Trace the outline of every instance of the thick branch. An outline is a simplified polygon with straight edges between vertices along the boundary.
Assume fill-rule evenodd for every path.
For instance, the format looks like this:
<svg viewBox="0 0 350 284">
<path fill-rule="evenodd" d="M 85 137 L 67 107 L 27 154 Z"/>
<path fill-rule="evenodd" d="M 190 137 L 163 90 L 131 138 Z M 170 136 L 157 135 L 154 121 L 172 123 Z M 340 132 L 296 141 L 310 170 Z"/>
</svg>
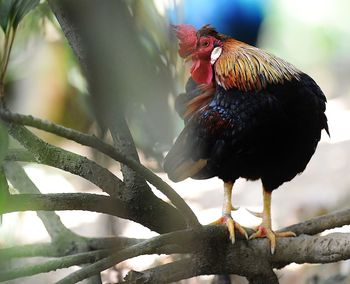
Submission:
<svg viewBox="0 0 350 284">
<path fill-rule="evenodd" d="M 40 256 L 51 257 L 59 256 L 57 248 L 51 243 L 39 243 L 37 244 L 30 244 L 26 245 L 3 248 L 0 249 L 0 261 L 7 261 L 12 258 L 21 257 L 36 257 Z"/>
<path fill-rule="evenodd" d="M 172 203 L 182 212 L 189 223 L 196 226 L 200 224 L 192 211 L 182 198 L 178 195 L 174 189 L 173 189 L 158 176 L 135 160 L 127 157 L 118 151 L 112 146 L 106 143 L 94 136 L 89 135 L 70 129 L 52 123 L 28 116 L 17 114 L 13 114 L 6 111 L 0 110 L 1 117 L 5 120 L 30 126 L 70 139 L 83 145 L 95 148 L 101 152 L 135 170 L 139 175 L 143 177 L 152 184 L 160 191 L 167 196 Z M 23 143 L 23 135 L 27 136 L 32 135 L 31 139 L 37 139 L 28 130 L 22 129 L 18 126 L 11 126 L 10 130 L 10 134 Z M 32 142 L 30 145 L 27 143 L 23 145 L 31 151 L 37 153 L 36 149 L 33 149 Z M 39 144 L 36 140 L 34 145 Z M 46 157 L 41 155 L 45 161 Z M 46 147 L 53 146 L 46 144 Z"/>
<path fill-rule="evenodd" d="M 0 213 L 5 213 L 29 210 L 33 211 L 38 210 L 47 210 L 51 211 L 60 210 L 86 210 L 104 213 L 123 218 L 127 218 L 128 209 L 124 203 L 118 203 L 121 201 L 103 195 L 76 193 L 63 193 L 61 194 L 51 194 L 41 195 L 29 194 L 11 195 L 8 202 L 5 203 Z M 296 235 L 305 234 L 318 233 L 325 230 L 343 226 L 343 225 L 350 224 L 350 209 L 344 210 L 314 218 L 307 221 L 284 228 L 278 231 L 285 231 L 291 228 L 298 234 Z M 241 237 L 238 233 L 236 238 L 240 239 Z"/>
<path fill-rule="evenodd" d="M 290 226 L 283 229 L 285 231 L 294 231 L 297 235 L 302 234 L 314 235 L 322 232 L 328 229 L 339 227 L 350 224 L 350 208 L 345 210 L 337 211 L 333 213 L 316 217 L 301 223 Z"/>
<path fill-rule="evenodd" d="M 74 210 L 82 210 L 103 213 L 127 219 L 129 219 L 129 209 L 125 204 L 116 199 L 106 196 L 94 194 L 74 193 L 61 193 L 59 194 L 22 194 L 10 195 L 3 206 L 0 210 L 0 214 L 21 211 L 38 211 L 42 210 L 47 211 Z"/>
<path fill-rule="evenodd" d="M 91 250 L 98 250 L 110 248 L 114 248 L 116 250 L 120 250 L 130 246 L 134 245 L 143 241 L 145 241 L 145 239 L 141 239 L 122 237 L 106 237 L 104 238 L 88 238 L 87 241 L 88 245 Z"/>
<path fill-rule="evenodd" d="M 324 236 L 314 236 L 302 235 L 296 238 L 288 239 L 279 239 L 278 253 L 270 260 L 274 267 L 279 268 L 283 267 L 283 266 L 293 262 L 298 263 L 329 263 L 347 259 L 350 259 L 350 234 L 340 233 L 334 233 Z"/>
<path fill-rule="evenodd" d="M 130 271 L 124 279 L 123 283 L 128 284 L 144 284 L 148 283 L 157 284 L 170 283 L 190 278 L 196 276 L 209 274 L 208 272 L 208 268 L 206 264 L 203 265 L 203 258 L 195 255 L 193 255 L 189 258 L 186 258 L 163 265 L 152 268 L 141 272 L 135 271 Z M 272 269 L 268 269 L 262 274 L 257 277 L 253 277 L 249 279 L 250 283 L 257 283 L 261 284 L 265 283 L 274 284 L 278 284 L 278 280 Z M 254 282 L 256 278 L 259 281 Z"/>
<path fill-rule="evenodd" d="M 139 275 L 140 278 L 152 279 L 152 281 L 139 283 L 166 283 L 165 279 L 172 281 L 203 274 L 214 274 L 229 273 L 249 276 L 251 281 L 264 277 L 268 279 L 273 276 L 270 272 L 272 267 L 279 268 L 292 262 L 303 263 L 322 263 L 339 261 L 350 257 L 350 234 L 333 234 L 322 237 L 317 236 L 313 237 L 304 235 L 294 238 L 278 239 L 276 254 L 271 256 L 267 239 L 248 241 L 240 239 L 232 246 L 228 241 L 227 229 L 222 226 L 207 226 L 200 230 L 187 230 L 166 234 L 145 241 L 127 239 L 123 240 L 116 240 L 117 244 L 121 242 L 131 246 L 123 250 L 77 272 L 69 277 L 67 281 L 76 280 L 96 273 L 125 259 L 142 254 L 165 253 L 194 253 L 186 267 L 185 272 L 181 271 L 176 274 L 164 273 L 167 271 L 171 272 L 178 264 L 170 264 L 161 268 L 162 273 L 158 273 L 155 269 L 151 274 Z M 304 222 L 294 226 L 300 233 L 307 229 Z M 105 248 L 102 241 L 96 238 L 95 248 L 100 249 Z M 317 218 L 319 223 L 330 218 L 333 214 Z M 345 216 L 348 209 L 337 213 L 337 214 Z M 113 244 L 115 240 L 111 239 L 107 243 Z M 268 283 L 275 283 L 270 279 Z"/>
<path fill-rule="evenodd" d="M 292 262 L 303 263 L 322 263 L 333 262 L 350 258 L 350 234 L 332 234 L 324 237 L 303 235 L 293 238 L 284 238 L 278 239 L 278 243 L 275 255 L 271 255 L 267 238 L 250 241 L 240 240 L 233 245 L 228 241 L 227 232 L 225 228 L 221 226 L 207 226 L 200 230 L 185 230 L 161 235 L 132 246 L 99 261 L 71 274 L 59 282 L 61 284 L 74 283 L 108 268 L 122 261 L 139 255 L 155 253 L 159 252 L 159 248 L 165 245 L 178 245 L 182 250 L 194 253 L 196 258 L 191 257 L 194 261 L 192 267 L 187 267 L 189 277 L 205 274 L 220 274 L 225 273 L 242 275 L 248 277 L 252 280 L 264 277 L 270 279 L 275 278 L 271 272 L 273 267 L 279 268 Z M 182 279 L 178 274 L 176 279 L 172 278 L 170 282 Z M 146 283 L 155 283 L 151 281 Z"/>
<path fill-rule="evenodd" d="M 160 284 L 173 282 L 177 281 L 181 279 L 187 279 L 197 275 L 202 275 L 201 266 L 197 267 L 199 261 L 193 256 L 189 257 L 191 258 L 187 258 L 162 265 L 140 272 L 136 271 L 130 271 L 126 276 L 123 283 L 128 284 L 140 284 L 147 283 Z"/>
</svg>

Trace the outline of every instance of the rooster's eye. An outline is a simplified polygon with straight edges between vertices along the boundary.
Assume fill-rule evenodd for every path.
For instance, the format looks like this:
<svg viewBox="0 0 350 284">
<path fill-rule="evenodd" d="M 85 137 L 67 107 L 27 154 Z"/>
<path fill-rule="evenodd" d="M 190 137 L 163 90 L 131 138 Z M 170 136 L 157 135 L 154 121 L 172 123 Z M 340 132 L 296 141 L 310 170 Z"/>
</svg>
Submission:
<svg viewBox="0 0 350 284">
<path fill-rule="evenodd" d="M 209 45 L 209 41 L 205 41 L 200 44 L 204 47 L 208 47 Z"/>
</svg>

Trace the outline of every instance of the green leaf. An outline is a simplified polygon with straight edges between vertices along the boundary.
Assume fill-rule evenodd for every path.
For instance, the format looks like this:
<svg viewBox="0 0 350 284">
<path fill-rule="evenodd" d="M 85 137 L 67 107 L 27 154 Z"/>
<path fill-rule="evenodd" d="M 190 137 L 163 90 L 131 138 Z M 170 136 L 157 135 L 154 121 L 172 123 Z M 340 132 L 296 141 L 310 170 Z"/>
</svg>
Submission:
<svg viewBox="0 0 350 284">
<path fill-rule="evenodd" d="M 6 200 L 9 195 L 9 188 L 8 183 L 3 169 L 0 165 L 0 212 L 3 210 L 1 210 L 3 206 L 6 201 Z M 0 226 L 2 222 L 2 216 L 0 213 Z"/>
<path fill-rule="evenodd" d="M 21 20 L 25 17 L 26 13 L 27 14 L 39 4 L 40 0 L 0 0 L 0 25 L 5 33 L 7 29 L 9 24 L 11 23 L 14 28 L 16 29 Z"/>
<path fill-rule="evenodd" d="M 13 27 L 16 29 L 21 20 L 25 17 L 24 16 L 37 6 L 39 4 L 40 0 L 15 0 L 14 3 L 13 8 L 12 6 L 11 16 L 13 19 Z"/>
<path fill-rule="evenodd" d="M 9 136 L 6 128 L 2 122 L 0 120 L 0 163 L 2 162 L 6 155 L 8 150 L 9 142 Z"/>
<path fill-rule="evenodd" d="M 5 34 L 8 25 L 10 21 L 10 17 L 11 9 L 12 8 L 14 3 L 17 0 L 0 0 L 0 25 L 2 29 L 4 32 Z"/>
</svg>

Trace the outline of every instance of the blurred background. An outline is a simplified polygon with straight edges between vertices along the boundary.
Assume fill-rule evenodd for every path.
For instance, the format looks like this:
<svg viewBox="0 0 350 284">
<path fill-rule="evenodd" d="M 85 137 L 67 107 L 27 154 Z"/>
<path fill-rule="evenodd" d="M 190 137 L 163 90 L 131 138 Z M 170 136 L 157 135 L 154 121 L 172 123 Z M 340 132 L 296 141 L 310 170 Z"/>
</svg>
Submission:
<svg viewBox="0 0 350 284">
<path fill-rule="evenodd" d="M 133 1 L 120 1 L 127 6 L 128 15 L 135 34 L 130 35 L 136 43 L 142 60 L 147 63 L 143 69 L 132 63 L 127 68 L 122 64 L 116 64 L 111 72 L 112 76 L 131 79 L 123 81 L 122 99 L 129 126 L 137 145 L 142 162 L 166 180 L 166 176 L 161 169 L 163 156 L 170 148 L 174 139 L 183 127 L 183 123 L 174 110 L 174 97 L 183 91 L 189 73 L 182 61 L 177 55 L 177 43 L 169 24 L 187 23 L 199 28 L 206 24 L 211 24 L 221 32 L 264 49 L 288 61 L 314 78 L 328 98 L 327 113 L 331 137 L 324 135 L 313 158 L 304 173 L 274 192 L 273 199 L 273 223 L 276 229 L 322 214 L 346 208 L 350 202 L 350 112 L 350 22 L 349 18 L 350 2 L 346 0 L 293 0 L 173 0 Z M 20 25 L 14 45 L 6 81 L 6 89 L 10 107 L 13 111 L 33 115 L 86 132 L 99 132 L 96 120 L 98 116 L 86 83 L 76 59 L 50 9 L 44 1 L 29 14 Z M 65 225 L 80 234 L 97 237 L 118 234 L 124 236 L 145 238 L 156 234 L 133 222 L 87 212 L 58 212 Z M 170 183 L 190 205 L 204 225 L 221 216 L 222 184 L 217 178 L 204 181 L 189 180 L 176 184 Z M 281 283 L 350 283 L 350 261 L 321 265 L 300 265 L 292 264 L 277 272 Z M 6 214 L 0 227 L 0 247 L 38 242 L 48 240 L 48 236 L 42 224 L 33 212 Z M 72 192 L 82 191 L 99 193 L 99 189 L 79 178 L 59 170 L 43 166 L 28 164 L 24 169 L 43 193 Z M 238 180 L 235 187 L 233 198 L 234 205 L 242 207 L 233 215 L 242 225 L 250 227 L 258 225 L 260 220 L 249 214 L 245 208 L 255 211 L 262 210 L 261 186 L 259 182 L 249 182 Z M 169 261 L 170 257 L 160 256 L 148 256 L 133 259 L 103 273 L 105 281 L 118 281 L 129 269 L 142 270 L 158 263 Z M 76 144 L 41 132 L 36 133 L 49 142 L 74 152 L 93 158 L 119 176 L 119 166 Z M 52 283 L 76 268 L 72 268 L 48 274 L 23 279 L 10 283 Z M 181 283 L 214 283 L 214 276 L 205 276 L 182 281 Z M 119 46 L 116 51 L 130 58 L 135 56 L 132 51 Z M 234 276 L 232 283 L 246 283 L 244 279 Z M 344 227 L 333 231 L 350 231 L 350 227 Z M 110 27 L 109 33 L 115 32 L 114 27 Z M 135 87 L 135 79 L 141 87 Z M 3 38 L 0 34 L 1 47 Z"/>
</svg>

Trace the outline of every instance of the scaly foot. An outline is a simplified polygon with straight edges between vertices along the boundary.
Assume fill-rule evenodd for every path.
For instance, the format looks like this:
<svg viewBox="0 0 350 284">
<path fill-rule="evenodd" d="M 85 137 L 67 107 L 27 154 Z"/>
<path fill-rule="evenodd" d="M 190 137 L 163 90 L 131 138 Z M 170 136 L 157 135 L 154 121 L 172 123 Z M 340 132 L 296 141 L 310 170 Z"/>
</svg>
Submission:
<svg viewBox="0 0 350 284">
<path fill-rule="evenodd" d="M 248 235 L 244 228 L 238 223 L 235 221 L 233 219 L 230 215 L 223 215 L 222 217 L 215 221 L 209 224 L 212 224 L 210 225 L 224 224 L 228 228 L 230 240 L 231 240 L 232 244 L 234 244 L 235 240 L 235 229 L 237 229 L 240 233 L 242 235 L 247 239 L 248 239 Z"/>
<path fill-rule="evenodd" d="M 276 247 L 276 238 L 279 237 L 296 237 L 296 235 L 295 233 L 290 231 L 282 232 L 275 232 L 270 228 L 268 226 L 260 225 L 259 227 L 258 225 L 256 232 L 252 234 L 249 238 L 251 241 L 251 239 L 262 238 L 266 237 L 267 238 L 270 240 L 270 246 L 271 254 L 274 254 Z"/>
</svg>

